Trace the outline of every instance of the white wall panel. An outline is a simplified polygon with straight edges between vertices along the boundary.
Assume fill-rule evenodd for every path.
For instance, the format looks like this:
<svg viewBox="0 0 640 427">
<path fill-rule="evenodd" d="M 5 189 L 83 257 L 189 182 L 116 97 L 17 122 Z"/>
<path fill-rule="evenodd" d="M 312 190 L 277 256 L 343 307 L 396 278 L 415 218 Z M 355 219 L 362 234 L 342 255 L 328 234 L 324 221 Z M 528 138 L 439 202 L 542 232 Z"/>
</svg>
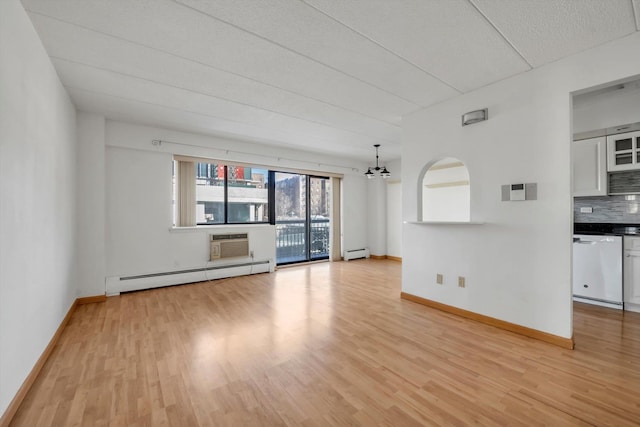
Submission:
<svg viewBox="0 0 640 427">
<path fill-rule="evenodd" d="M 171 165 L 172 155 L 177 154 L 251 163 L 273 169 L 290 168 L 343 173 L 344 215 L 342 228 L 344 245 L 367 246 L 367 219 L 365 177 L 361 176 L 363 165 L 317 154 L 311 162 L 308 153 L 279 149 L 266 149 L 247 142 L 233 141 L 151 127 L 108 121 L 106 128 L 106 187 L 107 203 L 106 226 L 106 275 L 110 277 L 154 273 L 206 266 L 208 259 L 208 234 L 231 229 L 235 232 L 249 232 L 251 249 L 255 251 L 255 260 L 275 259 L 275 244 L 273 227 L 268 225 L 241 225 L 213 227 L 189 231 L 172 229 L 172 196 Z M 151 145 L 152 139 L 168 140 L 159 147 Z M 341 163 L 349 166 L 338 167 Z"/>
<path fill-rule="evenodd" d="M 105 119 L 102 115 L 79 112 L 77 116 L 77 138 L 78 142 L 77 157 L 77 223 L 77 246 L 78 250 L 76 263 L 78 275 L 77 280 L 80 297 L 101 295 L 105 293 L 105 150 Z"/>
<path fill-rule="evenodd" d="M 76 145 L 75 109 L 63 87 L 25 11 L 18 0 L 2 0 L 0 4 L 0 163 L 0 262 L 0 415 L 4 412 L 52 338 L 76 297 Z"/>
<path fill-rule="evenodd" d="M 593 96 L 583 95 L 574 100 L 573 117 L 573 132 L 576 133 L 607 128 L 632 123 L 640 122 L 640 85 L 637 81 L 630 89 L 613 90 Z"/>
<path fill-rule="evenodd" d="M 404 121 L 405 139 L 403 143 L 402 170 L 404 218 L 410 221 L 417 220 L 417 200 L 415 196 L 419 174 L 430 160 L 447 156 L 457 157 L 467 165 L 471 179 L 471 220 L 484 221 L 484 225 L 427 225 L 405 224 L 403 232 L 403 291 L 447 304 L 567 338 L 572 335 L 571 265 L 572 208 L 571 185 L 571 92 L 636 75 L 640 66 L 640 57 L 628 55 L 640 48 L 640 33 L 627 37 L 481 89 L 406 117 Z M 533 182 L 538 184 L 538 200 L 521 202 L 501 202 L 501 184 Z M 461 128 L 460 114 L 480 107 L 489 107 L 489 120 Z M 457 275 L 466 276 L 466 288 L 457 288 Z M 445 285 L 434 284 L 437 272 L 445 275 Z"/>
</svg>

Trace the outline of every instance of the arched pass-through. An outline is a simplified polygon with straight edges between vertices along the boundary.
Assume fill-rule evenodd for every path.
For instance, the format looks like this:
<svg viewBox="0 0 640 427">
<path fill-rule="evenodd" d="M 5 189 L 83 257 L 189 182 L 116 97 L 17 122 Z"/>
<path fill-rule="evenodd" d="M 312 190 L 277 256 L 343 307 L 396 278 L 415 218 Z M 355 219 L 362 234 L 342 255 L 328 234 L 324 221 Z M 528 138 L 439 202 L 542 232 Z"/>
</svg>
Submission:
<svg viewBox="0 0 640 427">
<path fill-rule="evenodd" d="M 470 222 L 470 179 L 468 170 L 464 163 L 457 158 L 448 157 L 428 162 L 418 180 L 418 220 L 425 222 Z"/>
</svg>

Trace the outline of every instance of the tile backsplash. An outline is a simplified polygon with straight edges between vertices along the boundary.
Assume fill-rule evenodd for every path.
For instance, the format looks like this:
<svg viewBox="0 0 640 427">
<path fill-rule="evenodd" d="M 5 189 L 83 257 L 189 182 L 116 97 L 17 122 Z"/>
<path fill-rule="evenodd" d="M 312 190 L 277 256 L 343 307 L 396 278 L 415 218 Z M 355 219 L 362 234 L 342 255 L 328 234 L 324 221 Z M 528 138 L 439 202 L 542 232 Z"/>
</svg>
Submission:
<svg viewBox="0 0 640 427">
<path fill-rule="evenodd" d="M 574 198 L 574 222 L 579 222 L 586 223 L 590 222 L 595 223 L 613 223 L 640 224 L 640 195 L 618 195 L 614 196 L 590 197 L 578 197 Z M 583 207 L 589 207 L 593 209 L 593 213 L 581 213 L 579 209 Z"/>
</svg>

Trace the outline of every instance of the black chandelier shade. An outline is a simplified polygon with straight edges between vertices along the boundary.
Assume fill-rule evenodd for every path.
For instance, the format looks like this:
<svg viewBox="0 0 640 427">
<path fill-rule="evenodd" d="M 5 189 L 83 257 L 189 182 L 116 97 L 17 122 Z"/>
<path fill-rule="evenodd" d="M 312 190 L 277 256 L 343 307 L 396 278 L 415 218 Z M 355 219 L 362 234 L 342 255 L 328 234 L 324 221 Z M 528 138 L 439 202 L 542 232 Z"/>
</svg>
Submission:
<svg viewBox="0 0 640 427">
<path fill-rule="evenodd" d="M 374 145 L 376 152 L 376 163 L 375 167 L 368 167 L 368 171 L 363 174 L 369 179 L 371 179 L 376 175 L 376 171 L 384 179 L 388 179 L 391 175 L 389 171 L 387 170 L 386 166 L 380 167 L 379 164 L 379 159 L 378 150 L 381 144 L 376 144 Z"/>
</svg>

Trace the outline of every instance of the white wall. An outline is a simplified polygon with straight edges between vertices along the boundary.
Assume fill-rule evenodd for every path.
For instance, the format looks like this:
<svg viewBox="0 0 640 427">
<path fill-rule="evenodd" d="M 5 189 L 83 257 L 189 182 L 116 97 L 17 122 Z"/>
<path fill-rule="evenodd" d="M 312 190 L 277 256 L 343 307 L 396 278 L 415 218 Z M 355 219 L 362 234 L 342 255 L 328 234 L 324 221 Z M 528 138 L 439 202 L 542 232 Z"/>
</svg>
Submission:
<svg viewBox="0 0 640 427">
<path fill-rule="evenodd" d="M 401 160 L 397 159 L 387 163 L 387 167 L 391 173 L 391 177 L 386 182 L 386 255 L 402 258 L 402 194 L 401 171 Z"/>
<path fill-rule="evenodd" d="M 392 181 L 387 183 L 387 222 L 386 226 L 387 238 L 387 248 L 386 255 L 402 258 L 402 184 L 398 181 Z"/>
<path fill-rule="evenodd" d="M 396 221 L 401 215 L 401 205 L 396 203 L 400 193 L 397 191 L 391 196 L 395 198 L 392 205 L 389 199 L 389 189 L 397 188 L 389 185 L 400 184 L 401 170 L 401 165 L 400 158 L 392 161 L 380 162 L 380 166 L 385 165 L 392 175 L 388 179 L 383 179 L 377 176 L 371 179 L 367 179 L 367 199 L 368 221 L 367 227 L 368 233 L 368 246 L 372 255 L 384 256 L 385 255 L 391 255 L 400 257 L 401 251 L 399 247 L 401 240 L 397 225 L 393 221 Z M 389 252 L 389 244 L 394 247 L 393 254 Z M 391 221 L 392 226 L 388 227 Z M 354 247 L 349 249 L 359 249 Z"/>
<path fill-rule="evenodd" d="M 631 123 L 640 122 L 640 88 L 637 84 L 625 89 L 581 95 L 575 99 L 574 103 L 573 118 L 573 132 L 576 133 L 607 128 Z M 636 73 L 640 71 L 636 69 Z"/>
<path fill-rule="evenodd" d="M 363 165 L 335 158 L 292 150 L 261 146 L 254 144 L 107 120 L 106 131 L 106 230 L 106 277 L 151 273 L 204 266 L 208 258 L 208 233 L 226 231 L 228 227 L 172 231 L 172 202 L 171 160 L 173 154 L 196 156 L 264 165 L 273 169 L 284 168 L 312 169 L 335 173 L 344 173 L 343 189 L 344 201 L 343 248 L 366 245 L 366 178 L 351 168 L 362 169 Z M 251 249 L 255 251 L 255 260 L 275 259 L 275 245 L 273 227 L 261 225 L 231 227 L 236 232 L 249 232 Z M 151 145 L 154 139 L 166 141 L 159 145 Z"/>
<path fill-rule="evenodd" d="M 387 249 L 387 187 L 386 180 L 376 177 L 368 180 L 367 184 L 368 216 L 368 237 L 370 253 L 374 255 L 382 256 L 386 255 Z"/>
<path fill-rule="evenodd" d="M 81 298 L 87 296 L 104 295 L 105 291 L 105 144 L 105 118 L 101 115 L 79 112 L 77 116 L 77 137 L 78 141 L 77 158 L 77 182 L 78 206 L 77 229 L 78 233 L 77 240 L 78 253 L 77 258 L 77 280 Z"/>
<path fill-rule="evenodd" d="M 358 249 L 369 247 L 368 225 L 370 221 L 369 217 L 367 189 L 367 179 L 363 176 L 364 172 L 354 175 L 345 175 L 342 181 L 342 189 L 341 193 L 342 203 L 342 222 L 341 226 L 342 244 L 342 251 Z"/>
<path fill-rule="evenodd" d="M 571 268 L 572 205 L 571 194 L 571 92 L 637 74 L 640 69 L 640 55 L 629 55 L 640 49 L 640 32 L 632 35 L 483 88 L 403 118 L 404 137 L 402 158 L 403 216 L 406 221 L 417 221 L 417 178 L 426 163 L 435 158 L 457 157 L 468 166 L 471 184 L 471 219 L 485 221 L 484 225 L 429 225 L 405 224 L 403 232 L 403 291 L 433 300 L 564 337 L 572 336 Z M 521 182 L 538 182 L 538 201 L 500 202 L 500 185 Z M 489 108 L 489 121 L 462 128 L 460 124 L 460 114 L 483 107 Z M 467 288 L 456 287 L 457 275 L 466 276 Z M 436 273 L 444 273 L 445 285 L 435 285 Z"/>
<path fill-rule="evenodd" d="M 54 334 L 76 297 L 75 275 L 75 151 L 76 147 L 75 124 L 75 111 L 26 13 L 18 0 L 1 0 L 0 5 L 0 192 L 2 196 L 0 210 L 0 415 L 4 412 Z"/>
</svg>

